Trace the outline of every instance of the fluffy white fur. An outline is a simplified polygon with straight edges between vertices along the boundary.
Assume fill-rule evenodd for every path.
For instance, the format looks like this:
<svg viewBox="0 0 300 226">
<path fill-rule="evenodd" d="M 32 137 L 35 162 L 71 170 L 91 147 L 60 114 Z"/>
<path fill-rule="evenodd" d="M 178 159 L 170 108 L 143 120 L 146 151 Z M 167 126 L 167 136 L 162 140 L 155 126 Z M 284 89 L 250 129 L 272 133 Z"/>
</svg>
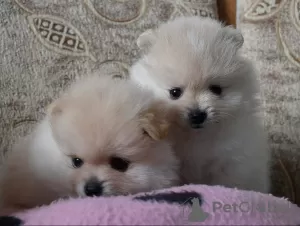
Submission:
<svg viewBox="0 0 300 226">
<path fill-rule="evenodd" d="M 168 117 L 169 119 L 168 109 L 162 105 L 161 101 L 157 101 L 150 92 L 141 91 L 133 82 L 121 80 L 116 80 L 106 77 L 94 76 L 77 82 L 63 95 L 50 106 L 46 117 L 37 127 L 34 132 L 17 144 L 15 148 L 9 153 L 1 170 L 0 187 L 0 206 L 2 214 L 20 209 L 25 209 L 49 203 L 60 198 L 71 196 L 87 196 L 84 190 L 86 183 L 91 179 L 102 183 L 104 196 L 133 193 L 168 187 L 178 184 L 178 162 L 173 153 L 169 144 L 164 138 L 167 134 L 169 127 Z M 111 166 L 112 157 L 119 157 L 130 162 L 128 168 L 124 173 L 115 169 Z M 75 168 L 72 164 L 73 158 L 80 158 L 84 162 L 81 167 Z"/>
<path fill-rule="evenodd" d="M 153 91 L 159 97 L 167 101 L 176 107 L 181 116 L 178 119 L 177 132 L 174 133 L 173 141 L 175 149 L 182 162 L 182 175 L 183 183 L 200 183 L 214 185 L 219 185 L 263 192 L 267 192 L 269 188 L 269 153 L 266 143 L 266 139 L 261 121 L 257 113 L 258 107 L 256 95 L 259 91 L 256 79 L 256 73 L 251 63 L 240 55 L 238 50 L 243 46 L 243 37 L 239 31 L 231 27 L 225 27 L 220 23 L 212 19 L 195 17 L 182 17 L 166 23 L 153 30 L 149 30 L 141 35 L 136 43 L 145 52 L 140 60 L 134 64 L 131 70 L 131 79 L 143 87 Z M 192 109 L 197 109 L 207 114 L 206 120 L 197 129 L 193 129 L 188 116 Z M 183 93 L 177 100 L 171 99 L 169 91 L 174 87 L 180 87 Z M 213 92 L 210 86 L 220 86 L 222 91 L 220 95 Z"/>
</svg>

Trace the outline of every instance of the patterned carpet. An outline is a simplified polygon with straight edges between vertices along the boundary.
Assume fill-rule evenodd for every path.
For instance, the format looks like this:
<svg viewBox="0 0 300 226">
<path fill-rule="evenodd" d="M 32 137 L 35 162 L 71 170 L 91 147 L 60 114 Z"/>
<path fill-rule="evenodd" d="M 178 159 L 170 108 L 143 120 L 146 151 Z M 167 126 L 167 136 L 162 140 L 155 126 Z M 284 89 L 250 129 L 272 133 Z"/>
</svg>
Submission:
<svg viewBox="0 0 300 226">
<path fill-rule="evenodd" d="M 180 15 L 195 15 L 216 17 L 216 6 L 215 1 L 207 0 L 184 0 L 180 1 L 158 0 L 85 0 L 81 1 L 75 0 L 0 0 L 0 49 L 1 53 L 0 82 L 0 150 L 6 151 L 10 149 L 12 144 L 18 137 L 28 133 L 36 122 L 43 117 L 45 107 L 75 78 L 95 71 L 104 72 L 110 75 L 117 75 L 126 76 L 128 67 L 138 58 L 138 49 L 135 43 L 138 36 L 145 30 L 156 26 L 161 23 Z"/>
<path fill-rule="evenodd" d="M 260 77 L 262 89 L 262 100 L 264 104 L 265 116 L 265 124 L 269 137 L 269 141 L 272 154 L 272 180 L 273 182 L 272 191 L 275 195 L 288 197 L 293 202 L 300 204 L 300 71 L 300 47 L 299 43 L 300 27 L 300 0 L 278 0 L 274 1 L 264 0 L 241 0 L 238 2 L 239 8 L 239 22 L 238 26 L 243 32 L 245 39 L 244 53 L 250 58 L 254 60 L 260 73 Z"/>
</svg>

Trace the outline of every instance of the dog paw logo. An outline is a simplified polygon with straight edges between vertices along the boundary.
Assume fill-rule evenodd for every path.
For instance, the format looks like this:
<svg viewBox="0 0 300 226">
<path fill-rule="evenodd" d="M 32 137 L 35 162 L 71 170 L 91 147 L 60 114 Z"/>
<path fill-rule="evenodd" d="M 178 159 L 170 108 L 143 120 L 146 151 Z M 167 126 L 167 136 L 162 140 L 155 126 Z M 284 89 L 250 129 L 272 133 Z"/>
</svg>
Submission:
<svg viewBox="0 0 300 226">
<path fill-rule="evenodd" d="M 187 202 L 191 202 L 192 204 L 191 208 L 188 212 L 184 210 L 183 212 L 187 213 L 185 214 L 184 215 L 188 222 L 203 222 L 209 217 L 209 213 L 205 212 L 201 207 L 200 202 L 198 198 L 191 198 L 187 200 L 186 199 L 185 203 Z"/>
</svg>

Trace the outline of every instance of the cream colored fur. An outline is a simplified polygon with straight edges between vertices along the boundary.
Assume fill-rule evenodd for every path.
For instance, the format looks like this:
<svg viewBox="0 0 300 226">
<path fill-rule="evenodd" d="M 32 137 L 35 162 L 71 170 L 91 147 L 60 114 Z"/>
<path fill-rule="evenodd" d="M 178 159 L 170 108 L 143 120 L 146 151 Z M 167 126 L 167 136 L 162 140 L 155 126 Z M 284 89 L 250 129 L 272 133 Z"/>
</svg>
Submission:
<svg viewBox="0 0 300 226">
<path fill-rule="evenodd" d="M 250 62 L 238 53 L 243 44 L 243 37 L 239 31 L 231 27 L 225 27 L 213 19 L 194 17 L 183 17 L 162 25 L 156 29 L 149 30 L 140 36 L 137 42 L 139 46 L 144 53 L 141 59 L 134 64 L 131 70 L 131 79 L 141 86 L 152 91 L 160 98 L 167 101 L 176 107 L 181 116 L 178 120 L 177 131 L 174 135 L 173 142 L 176 151 L 182 162 L 182 183 L 195 183 L 215 185 L 219 185 L 263 192 L 268 192 L 269 186 L 269 153 L 266 143 L 266 139 L 261 120 L 258 114 L 258 103 L 255 98 L 259 90 L 256 78 L 256 72 Z M 192 129 L 188 122 L 188 112 L 195 107 L 207 113 L 207 118 L 200 129 Z M 177 101 L 170 98 L 169 90 L 174 87 L 180 87 L 183 91 L 182 95 Z M 218 85 L 222 87 L 222 93 L 219 97 L 209 90 L 210 85 Z"/>
<path fill-rule="evenodd" d="M 77 82 L 49 107 L 48 112 L 44 120 L 38 124 L 34 132 L 20 141 L 8 156 L 1 170 L 0 195 L 1 212 L 5 213 L 20 209 L 25 209 L 49 203 L 60 198 L 71 196 L 85 196 L 83 187 L 90 178 L 95 178 L 103 183 L 103 195 L 107 196 L 142 192 L 176 185 L 178 181 L 178 162 L 172 152 L 171 147 L 165 139 L 169 128 L 169 118 L 168 109 L 162 105 L 161 101 L 155 99 L 151 93 L 140 90 L 136 85 L 129 81 L 117 80 L 102 76 L 94 76 Z M 120 172 L 112 168 L 109 163 L 112 156 L 123 157 L 131 162 L 126 172 Z M 74 156 L 80 158 L 85 162 L 80 168 L 73 168 L 71 160 Z"/>
</svg>

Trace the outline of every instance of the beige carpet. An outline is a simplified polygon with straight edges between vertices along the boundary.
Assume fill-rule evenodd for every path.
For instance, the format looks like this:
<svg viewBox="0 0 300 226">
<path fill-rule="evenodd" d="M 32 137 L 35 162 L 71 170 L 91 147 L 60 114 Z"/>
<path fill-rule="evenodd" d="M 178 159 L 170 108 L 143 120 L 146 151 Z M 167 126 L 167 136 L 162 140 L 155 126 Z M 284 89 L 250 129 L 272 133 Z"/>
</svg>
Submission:
<svg viewBox="0 0 300 226">
<path fill-rule="evenodd" d="M 127 69 L 138 56 L 138 50 L 136 44 L 136 40 L 140 33 L 161 23 L 181 15 L 195 15 L 215 17 L 216 13 L 215 0 L 0 0 L 0 50 L 1 54 L 0 67 L 0 150 L 5 151 L 10 149 L 13 142 L 19 137 L 29 132 L 37 121 L 43 117 L 45 107 L 76 77 L 92 72 L 98 71 L 112 75 L 126 75 Z"/>
<path fill-rule="evenodd" d="M 239 22 L 238 26 L 243 32 L 245 39 L 244 51 L 247 56 L 255 61 L 259 70 L 262 87 L 262 99 L 264 103 L 265 111 L 265 122 L 266 128 L 269 134 L 269 141 L 273 156 L 272 161 L 272 177 L 273 185 L 272 189 L 274 194 L 287 197 L 292 201 L 300 205 L 300 44 L 300 0 L 278 0 L 274 1 L 266 0 L 239 0 Z"/>
</svg>

